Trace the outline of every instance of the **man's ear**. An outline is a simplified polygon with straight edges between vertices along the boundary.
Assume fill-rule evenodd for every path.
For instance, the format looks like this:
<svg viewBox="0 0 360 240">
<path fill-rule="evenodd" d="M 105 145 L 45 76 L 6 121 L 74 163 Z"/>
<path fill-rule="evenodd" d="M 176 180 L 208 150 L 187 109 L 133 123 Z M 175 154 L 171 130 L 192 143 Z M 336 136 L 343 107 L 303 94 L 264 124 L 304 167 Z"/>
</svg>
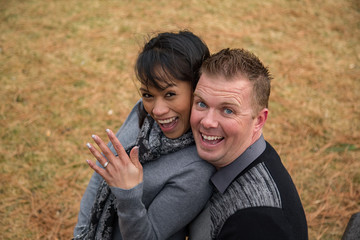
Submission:
<svg viewBox="0 0 360 240">
<path fill-rule="evenodd" d="M 255 131 L 261 131 L 267 119 L 269 110 L 266 108 L 265 108 L 261 110 L 256 117 L 255 126 L 254 125 Z"/>
</svg>

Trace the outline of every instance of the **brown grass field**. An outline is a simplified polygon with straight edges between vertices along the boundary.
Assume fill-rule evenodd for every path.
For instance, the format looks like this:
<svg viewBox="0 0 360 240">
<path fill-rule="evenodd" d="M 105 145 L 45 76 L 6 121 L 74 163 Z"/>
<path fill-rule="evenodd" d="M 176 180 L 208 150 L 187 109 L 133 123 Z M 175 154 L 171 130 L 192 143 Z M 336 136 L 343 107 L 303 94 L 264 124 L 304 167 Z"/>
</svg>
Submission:
<svg viewBox="0 0 360 240">
<path fill-rule="evenodd" d="M 105 128 L 118 129 L 139 97 L 133 71 L 134 61 L 145 39 L 150 35 L 162 31 L 190 30 L 204 39 L 213 53 L 223 48 L 243 48 L 253 51 L 270 69 L 274 77 L 272 84 L 270 115 L 264 130 L 264 136 L 279 152 L 299 191 L 305 210 L 308 222 L 310 239 L 340 239 L 351 215 L 360 211 L 360 9 L 360 0 L 271 0 L 267 1 L 253 0 L 192 0 L 184 1 L 166 0 L 80 1 L 0 0 L 0 180 L 0 239 L 70 239 L 77 217 L 80 201 L 92 172 L 84 161 L 91 157 L 85 145 L 94 133 L 105 137 Z"/>
</svg>

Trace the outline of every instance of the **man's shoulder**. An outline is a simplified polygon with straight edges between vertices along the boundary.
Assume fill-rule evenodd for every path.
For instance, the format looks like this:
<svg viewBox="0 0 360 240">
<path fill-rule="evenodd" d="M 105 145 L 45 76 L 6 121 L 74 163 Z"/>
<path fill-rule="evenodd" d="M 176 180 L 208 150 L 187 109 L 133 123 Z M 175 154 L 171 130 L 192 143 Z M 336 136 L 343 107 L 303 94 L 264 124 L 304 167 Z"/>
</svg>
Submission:
<svg viewBox="0 0 360 240">
<path fill-rule="evenodd" d="M 292 228 L 282 210 L 282 209 L 271 207 L 254 207 L 240 210 L 236 212 L 227 219 L 222 227 L 221 231 L 219 232 L 218 239 L 270 239 L 268 240 L 277 239 L 295 239 L 294 232 L 293 234 Z"/>
<path fill-rule="evenodd" d="M 266 166 L 262 161 L 249 169 L 244 173 L 240 174 L 230 185 L 223 194 L 219 192 L 213 194 L 211 199 L 210 212 L 215 223 L 214 226 L 214 235 L 221 229 L 222 225 L 233 215 L 237 212 L 245 209 L 263 207 L 268 207 L 281 209 L 282 207 L 281 197 L 277 186 Z"/>
<path fill-rule="evenodd" d="M 265 150 L 262 155 L 262 157 L 273 158 L 279 158 L 280 160 L 280 157 L 275 149 L 269 142 L 265 140 L 266 144 L 266 146 Z"/>
<path fill-rule="evenodd" d="M 272 176 L 270 172 L 264 162 L 260 162 L 249 169 L 245 172 L 239 175 L 232 183 L 227 190 L 223 195 L 224 201 L 228 197 L 234 201 L 236 201 L 237 209 L 242 209 L 252 207 L 264 206 L 281 208 L 281 197 L 277 185 Z M 236 193 L 236 196 L 229 196 L 234 194 L 232 193 Z"/>
</svg>

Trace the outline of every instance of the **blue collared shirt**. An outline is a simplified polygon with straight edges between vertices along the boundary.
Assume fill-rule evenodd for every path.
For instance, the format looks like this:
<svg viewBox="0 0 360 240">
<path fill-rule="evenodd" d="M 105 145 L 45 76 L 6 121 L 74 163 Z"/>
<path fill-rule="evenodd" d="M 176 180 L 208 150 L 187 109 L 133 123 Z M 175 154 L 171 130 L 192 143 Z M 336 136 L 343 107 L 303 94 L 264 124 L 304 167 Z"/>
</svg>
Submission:
<svg viewBox="0 0 360 240">
<path fill-rule="evenodd" d="M 224 193 L 228 187 L 238 175 L 256 159 L 263 153 L 266 147 L 266 143 L 262 134 L 258 140 L 257 140 L 249 147 L 234 161 L 228 165 L 224 167 L 219 169 L 211 178 L 211 180 L 214 185 L 220 193 Z"/>
</svg>

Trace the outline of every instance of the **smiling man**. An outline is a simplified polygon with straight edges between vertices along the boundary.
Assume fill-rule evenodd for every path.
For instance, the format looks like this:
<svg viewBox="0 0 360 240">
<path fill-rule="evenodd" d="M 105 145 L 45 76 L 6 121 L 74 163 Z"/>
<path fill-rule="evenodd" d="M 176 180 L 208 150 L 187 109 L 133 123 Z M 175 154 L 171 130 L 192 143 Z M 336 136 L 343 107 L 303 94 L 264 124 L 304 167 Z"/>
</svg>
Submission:
<svg viewBox="0 0 360 240">
<path fill-rule="evenodd" d="M 191 117 L 191 124 L 199 156 L 216 167 L 217 171 L 211 179 L 214 186 L 214 193 L 208 204 L 200 215 L 191 223 L 189 240 L 212 239 L 302 239 L 308 239 L 307 224 L 303 208 L 295 186 L 276 151 L 263 137 L 262 130 L 268 116 L 268 103 L 271 77 L 268 70 L 254 54 L 242 49 L 225 49 L 213 55 L 204 62 L 201 69 L 201 76 L 195 91 Z"/>
</svg>

